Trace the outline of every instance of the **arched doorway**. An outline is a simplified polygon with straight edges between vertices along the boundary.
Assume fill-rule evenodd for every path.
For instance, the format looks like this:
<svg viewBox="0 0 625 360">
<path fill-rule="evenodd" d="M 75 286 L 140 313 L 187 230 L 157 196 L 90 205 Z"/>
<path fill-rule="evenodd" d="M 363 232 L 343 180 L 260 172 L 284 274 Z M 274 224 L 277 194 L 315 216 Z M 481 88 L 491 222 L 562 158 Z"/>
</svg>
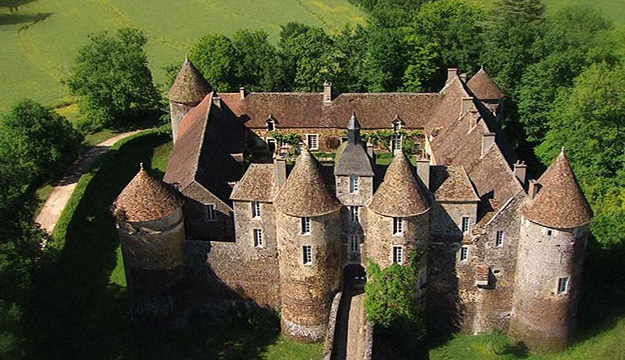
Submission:
<svg viewBox="0 0 625 360">
<path fill-rule="evenodd" d="M 350 264 L 345 267 L 343 272 L 344 282 L 344 291 L 354 291 L 359 292 L 364 291 L 364 286 L 366 282 L 366 273 L 364 268 L 359 264 Z"/>
</svg>

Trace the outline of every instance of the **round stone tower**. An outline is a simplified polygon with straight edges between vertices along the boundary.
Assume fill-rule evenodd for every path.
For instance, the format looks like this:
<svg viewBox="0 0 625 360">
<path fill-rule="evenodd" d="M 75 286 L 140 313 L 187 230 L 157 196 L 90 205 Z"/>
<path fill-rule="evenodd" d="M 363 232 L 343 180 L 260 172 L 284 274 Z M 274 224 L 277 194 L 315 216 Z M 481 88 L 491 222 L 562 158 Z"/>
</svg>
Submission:
<svg viewBox="0 0 625 360">
<path fill-rule="evenodd" d="M 181 198 L 164 183 L 152 177 L 142 168 L 124 189 L 115 201 L 112 208 L 121 242 L 126 278 L 131 301 L 131 315 L 134 325 L 141 329 L 161 333 L 181 328 L 185 325 L 188 317 L 186 274 L 186 266 L 184 244 L 185 237 Z"/>
<path fill-rule="evenodd" d="M 170 113 L 172 129 L 172 137 L 175 144 L 178 132 L 182 120 L 187 113 L 201 102 L 207 94 L 213 91 L 212 87 L 198 70 L 187 57 L 185 60 L 168 94 L 168 98 L 170 101 Z"/>
<path fill-rule="evenodd" d="M 592 212 L 579 186 L 563 149 L 563 151 L 537 182 L 531 181 L 528 198 L 521 211 L 522 221 L 520 233 L 516 275 L 516 285 L 510 331 L 511 335 L 534 350 L 554 350 L 566 347 L 576 328 L 577 306 L 580 293 L 581 277 L 589 223 L 592 218 Z"/>
<path fill-rule="evenodd" d="M 427 243 L 429 238 L 430 208 L 428 197 L 417 180 L 412 166 L 403 151 L 398 151 L 388 168 L 383 182 L 379 187 L 368 206 L 368 238 L 366 242 L 366 257 L 384 268 L 396 263 L 407 265 L 413 252 L 417 251 L 420 262 L 420 275 L 422 284 L 426 281 Z M 419 295 L 423 295 L 423 291 L 419 291 Z"/>
<path fill-rule="evenodd" d="M 325 338 L 331 305 L 333 297 L 340 287 L 341 273 L 340 218 L 341 205 L 328 184 L 331 178 L 327 179 L 320 164 L 308 151 L 304 150 L 287 180 L 276 196 L 274 202 L 277 212 L 276 220 L 281 282 L 281 301 L 282 331 L 286 335 L 300 341 L 311 342 L 320 341 Z"/>
</svg>

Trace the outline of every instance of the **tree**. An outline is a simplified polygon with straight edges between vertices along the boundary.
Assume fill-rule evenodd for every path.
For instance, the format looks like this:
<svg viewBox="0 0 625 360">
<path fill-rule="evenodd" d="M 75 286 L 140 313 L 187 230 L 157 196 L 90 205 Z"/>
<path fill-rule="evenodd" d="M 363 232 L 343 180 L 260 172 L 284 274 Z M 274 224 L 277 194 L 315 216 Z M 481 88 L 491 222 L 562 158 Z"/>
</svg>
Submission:
<svg viewBox="0 0 625 360">
<path fill-rule="evenodd" d="M 587 7 L 566 7 L 547 18 L 547 24 L 544 36 L 534 44 L 534 50 L 542 60 L 529 66 L 523 75 L 519 91 L 519 105 L 518 112 L 529 142 L 541 142 L 548 128 L 549 113 L 556 97 L 562 87 L 571 87 L 573 79 L 581 73 L 592 60 L 589 52 L 596 42 L 597 35 L 601 32 L 610 28 L 610 24 L 606 21 L 598 11 Z"/>
<path fill-rule="evenodd" d="M 340 54 L 337 50 L 333 40 L 325 33 L 323 29 L 292 22 L 282 26 L 279 44 L 280 54 L 283 60 L 283 72 L 285 80 L 292 85 L 292 91 L 319 91 L 322 87 L 325 80 L 332 81 L 339 76 L 339 60 Z"/>
<path fill-rule="evenodd" d="M 622 220 L 625 216 L 625 147 L 625 133 L 623 129 L 625 125 L 625 68 L 621 65 L 612 66 L 606 63 L 592 65 L 575 79 L 573 87 L 560 93 L 553 109 L 550 113 L 551 119 L 544 142 L 537 147 L 536 151 L 545 164 L 550 163 L 564 145 L 566 148 L 577 177 L 595 213 L 591 227 L 593 235 L 602 246 L 625 245 L 625 227 Z"/>
<path fill-rule="evenodd" d="M 82 126 L 89 131 L 94 131 L 103 127 L 112 125 L 120 127 L 132 126 L 138 120 L 153 114 L 159 109 L 160 95 L 153 83 L 144 47 L 148 40 L 143 33 L 136 29 L 124 28 L 118 30 L 114 37 L 105 32 L 89 35 L 89 43 L 79 50 L 70 76 L 65 82 L 68 86 L 71 93 L 80 97 L 80 109 L 88 120 Z"/>
<path fill-rule="evenodd" d="M 483 48 L 481 24 L 484 20 L 481 14 L 474 6 L 469 3 L 452 0 L 442 0 L 434 2 L 426 3 L 416 12 L 407 39 L 409 53 L 408 57 L 409 64 L 404 77 L 404 86 L 411 91 L 439 91 L 446 78 L 446 67 L 457 67 L 463 71 L 472 72 L 480 67 L 479 58 Z"/>
<path fill-rule="evenodd" d="M 208 35 L 201 38 L 191 49 L 189 55 L 191 60 L 209 82 L 217 91 L 226 92 L 238 90 L 239 83 L 237 85 L 235 65 L 237 61 L 235 48 L 229 38 L 224 35 Z"/>
<path fill-rule="evenodd" d="M 0 120 L 0 157 L 7 159 L 11 157 L 20 163 L 19 167 L 24 167 L 33 177 L 39 180 L 52 178 L 59 173 L 59 169 L 62 169 L 76 158 L 81 147 L 83 136 L 74 129 L 69 121 L 39 104 L 29 100 L 24 100 L 12 108 L 10 112 Z"/>
<path fill-rule="evenodd" d="M 268 40 L 268 34 L 262 30 L 239 30 L 232 36 L 232 42 L 235 52 L 235 77 L 238 84 L 255 91 L 279 91 L 282 86 L 281 82 L 280 63 L 276 48 Z"/>
</svg>

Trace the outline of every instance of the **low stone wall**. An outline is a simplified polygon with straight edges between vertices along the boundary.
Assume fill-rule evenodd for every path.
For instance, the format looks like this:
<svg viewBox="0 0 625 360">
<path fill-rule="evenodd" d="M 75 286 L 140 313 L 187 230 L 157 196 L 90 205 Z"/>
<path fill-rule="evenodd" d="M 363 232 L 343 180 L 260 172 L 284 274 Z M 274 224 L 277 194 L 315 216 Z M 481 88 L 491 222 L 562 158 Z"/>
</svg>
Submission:
<svg viewBox="0 0 625 360">
<path fill-rule="evenodd" d="M 335 296 L 332 303 L 331 308 L 328 324 L 326 338 L 324 346 L 324 355 L 323 360 L 330 360 L 334 343 L 334 338 L 336 326 L 338 311 L 340 303 L 342 296 L 343 292 L 338 292 Z"/>
<path fill-rule="evenodd" d="M 374 326 L 373 322 L 369 321 L 367 321 L 365 333 L 365 337 L 364 352 L 363 360 L 370 360 L 372 359 L 373 349 L 373 344 Z"/>
</svg>

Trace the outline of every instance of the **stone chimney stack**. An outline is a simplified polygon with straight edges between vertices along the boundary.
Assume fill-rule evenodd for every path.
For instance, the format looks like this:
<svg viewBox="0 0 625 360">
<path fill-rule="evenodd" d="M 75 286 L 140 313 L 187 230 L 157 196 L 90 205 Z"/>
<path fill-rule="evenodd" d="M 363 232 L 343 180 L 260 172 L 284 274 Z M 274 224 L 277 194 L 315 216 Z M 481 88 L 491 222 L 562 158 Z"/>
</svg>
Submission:
<svg viewBox="0 0 625 360">
<path fill-rule="evenodd" d="M 417 160 L 417 164 L 416 168 L 418 177 L 419 177 L 427 189 L 429 189 L 430 185 L 430 160 L 426 157 L 421 157 Z"/>
<path fill-rule="evenodd" d="M 448 68 L 447 73 L 447 79 L 445 85 L 448 85 L 457 75 L 458 69 L 456 68 Z"/>
<path fill-rule="evenodd" d="M 530 180 L 529 183 L 529 188 L 528 192 L 530 199 L 534 199 L 538 193 L 540 189 L 541 185 L 535 180 Z"/>
<path fill-rule="evenodd" d="M 517 161 L 514 165 L 514 173 L 515 175 L 519 180 L 524 187 L 527 181 L 527 166 L 525 162 Z"/>
<path fill-rule="evenodd" d="M 247 93 L 245 87 L 240 87 L 239 90 L 240 98 L 243 99 L 247 96 Z"/>
<path fill-rule="evenodd" d="M 459 75 L 459 76 L 463 83 L 466 83 L 467 81 L 467 73 L 463 73 Z"/>
<path fill-rule="evenodd" d="M 331 82 L 325 81 L 324 84 L 324 90 L 323 95 L 324 103 L 327 104 L 331 103 L 333 99 L 332 94 L 332 84 Z"/>
<path fill-rule="evenodd" d="M 463 97 L 462 100 L 461 116 L 469 112 L 474 106 L 474 98 L 472 97 Z"/>
<path fill-rule="evenodd" d="M 488 133 L 482 135 L 482 148 L 481 155 L 483 158 L 495 143 L 496 134 L 494 133 Z"/>
<path fill-rule="evenodd" d="M 274 157 L 274 169 L 275 185 L 278 190 L 286 181 L 286 159 L 283 157 L 278 155 Z"/>
</svg>

